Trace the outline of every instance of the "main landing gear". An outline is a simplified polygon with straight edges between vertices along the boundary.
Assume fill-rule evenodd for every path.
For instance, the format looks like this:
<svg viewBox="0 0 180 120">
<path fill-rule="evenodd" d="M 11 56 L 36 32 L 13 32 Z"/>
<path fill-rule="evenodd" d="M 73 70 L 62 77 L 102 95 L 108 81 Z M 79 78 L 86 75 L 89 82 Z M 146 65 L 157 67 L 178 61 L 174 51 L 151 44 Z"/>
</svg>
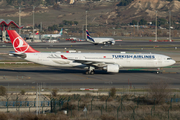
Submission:
<svg viewBox="0 0 180 120">
<path fill-rule="evenodd" d="M 95 74 L 94 73 L 94 69 L 93 71 L 86 71 L 86 75 L 90 74 L 91 75 Z"/>
<path fill-rule="evenodd" d="M 89 75 L 93 75 L 94 74 L 94 70 L 95 68 L 91 66 L 90 66 L 86 72 L 86 75 L 91 74 Z"/>
</svg>

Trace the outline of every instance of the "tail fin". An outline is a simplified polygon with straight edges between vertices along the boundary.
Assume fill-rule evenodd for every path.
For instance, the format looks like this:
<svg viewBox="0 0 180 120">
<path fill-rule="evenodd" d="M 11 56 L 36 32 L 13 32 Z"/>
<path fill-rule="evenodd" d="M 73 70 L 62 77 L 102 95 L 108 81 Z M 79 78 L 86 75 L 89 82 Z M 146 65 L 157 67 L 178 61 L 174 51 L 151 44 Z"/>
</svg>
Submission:
<svg viewBox="0 0 180 120">
<path fill-rule="evenodd" d="M 88 36 L 89 34 L 88 30 L 87 29 L 86 32 Z"/>
<path fill-rule="evenodd" d="M 63 28 L 61 28 L 61 30 L 59 34 L 62 36 L 63 32 Z"/>
<path fill-rule="evenodd" d="M 90 41 L 95 42 L 93 38 L 91 38 L 89 33 L 87 29 L 86 31 L 87 35 L 87 39 L 92 40 Z"/>
<path fill-rule="evenodd" d="M 38 35 L 39 33 L 39 31 L 37 31 L 35 35 Z"/>
<path fill-rule="evenodd" d="M 8 33 L 12 44 L 14 48 L 15 52 L 29 53 L 33 53 L 38 52 L 40 51 L 37 51 L 30 46 L 29 45 L 29 44 L 25 42 L 23 38 L 14 30 L 7 30 Z"/>
</svg>

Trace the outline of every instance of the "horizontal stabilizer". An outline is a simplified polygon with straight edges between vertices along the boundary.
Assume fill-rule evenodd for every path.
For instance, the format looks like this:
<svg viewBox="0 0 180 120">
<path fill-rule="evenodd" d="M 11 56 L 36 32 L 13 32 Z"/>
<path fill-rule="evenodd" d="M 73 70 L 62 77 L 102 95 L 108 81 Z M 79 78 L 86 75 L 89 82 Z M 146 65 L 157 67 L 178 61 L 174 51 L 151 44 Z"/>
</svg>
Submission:
<svg viewBox="0 0 180 120">
<path fill-rule="evenodd" d="M 20 52 L 18 53 L 14 52 L 10 52 L 9 55 L 12 56 L 22 58 L 26 58 L 27 57 L 25 53 Z"/>
</svg>

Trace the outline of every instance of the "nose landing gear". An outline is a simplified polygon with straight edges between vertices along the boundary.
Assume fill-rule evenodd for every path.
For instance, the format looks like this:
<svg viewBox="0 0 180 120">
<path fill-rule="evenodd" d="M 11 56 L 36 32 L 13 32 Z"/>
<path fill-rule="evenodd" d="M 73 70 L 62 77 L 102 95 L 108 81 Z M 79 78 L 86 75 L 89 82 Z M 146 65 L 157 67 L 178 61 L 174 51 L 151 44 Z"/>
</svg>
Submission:
<svg viewBox="0 0 180 120">
<path fill-rule="evenodd" d="M 159 74 L 160 72 L 160 68 L 157 68 L 157 69 L 156 73 Z"/>
</svg>

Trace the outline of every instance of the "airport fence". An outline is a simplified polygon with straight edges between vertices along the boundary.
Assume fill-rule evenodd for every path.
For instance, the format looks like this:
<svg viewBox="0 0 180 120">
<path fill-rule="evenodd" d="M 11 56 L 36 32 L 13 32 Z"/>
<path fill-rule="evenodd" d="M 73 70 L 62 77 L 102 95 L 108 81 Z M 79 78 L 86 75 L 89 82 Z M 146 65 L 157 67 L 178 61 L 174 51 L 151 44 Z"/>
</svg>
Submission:
<svg viewBox="0 0 180 120">
<path fill-rule="evenodd" d="M 36 107 L 37 102 L 35 101 L 1 101 L 0 103 L 0 107 L 27 107 L 31 106 L 32 107 Z M 38 101 L 38 105 L 42 107 L 42 106 L 46 107 L 50 107 L 50 102 L 52 101 Z"/>
<path fill-rule="evenodd" d="M 75 110 L 76 111 L 77 111 L 84 114 L 84 117 L 91 117 L 95 112 L 99 111 L 99 117 L 102 117 L 103 115 L 107 116 L 105 117 L 112 116 L 116 119 L 128 118 L 133 119 L 145 119 L 146 117 L 162 119 L 175 119 L 179 117 L 179 114 L 176 112 L 179 111 L 180 113 L 180 106 L 179 101 L 180 103 L 180 98 L 176 98 L 175 94 L 172 98 L 170 98 L 166 99 L 164 104 L 158 104 L 156 103 L 156 99 L 146 99 L 147 96 L 133 96 L 133 95 L 129 97 L 129 95 L 117 96 L 113 98 L 110 96 L 92 96 L 88 98 L 88 96 L 84 96 L 84 97 L 76 95 L 64 97 L 56 98 L 52 98 L 51 101 L 51 112 L 57 113 L 60 111 L 64 111 L 67 115 L 71 117 L 76 116 L 73 114 Z"/>
<path fill-rule="evenodd" d="M 35 101 L 10 101 L 6 100 L 8 101 L 1 101 L 0 103 L 0 107 L 8 107 L 6 106 L 11 107 L 18 107 L 16 106 L 25 107 L 30 107 L 28 106 L 36 107 L 37 102 Z M 64 106 L 62 105 L 66 102 L 67 103 L 72 99 L 67 100 L 61 99 L 59 100 L 53 99 L 50 101 L 38 101 L 38 105 L 41 106 L 48 107 L 52 106 L 52 109 L 54 106 L 54 110 L 53 108 L 52 111 L 55 111 L 55 108 L 58 104 L 59 105 L 58 108 Z M 166 100 L 166 103 L 171 102 L 175 103 L 179 103 L 180 102 L 180 98 L 173 98 L 169 101 L 170 100 Z M 93 101 L 93 100 L 94 99 L 90 100 Z M 80 99 L 79 100 L 80 102 Z"/>
<path fill-rule="evenodd" d="M 20 100 L 18 97 L 13 100 L 9 100 L 8 97 L 5 101 L 0 101 L 0 109 L 6 108 L 8 112 L 10 107 L 11 108 L 17 108 L 15 109 L 24 108 L 28 108 L 30 112 L 30 108 L 36 107 L 37 105 L 42 108 L 42 114 L 43 112 L 43 107 L 48 107 L 50 108 L 50 112 L 57 114 L 58 112 L 62 112 L 71 118 L 77 117 L 78 116 L 82 116 L 86 118 L 91 118 L 98 119 L 104 117 L 110 118 L 111 117 L 118 120 L 119 119 L 123 119 L 127 118 L 134 119 L 144 119 L 148 117 L 150 117 L 150 119 L 156 118 L 161 119 L 175 119 L 180 117 L 179 112 L 180 114 L 180 99 L 178 95 L 173 95 L 169 98 L 165 99 L 165 103 L 161 104 L 157 104 L 155 99 L 151 99 L 148 95 L 148 94 L 141 95 L 125 94 L 114 96 L 115 97 L 102 95 L 97 96 L 93 96 L 87 93 L 88 94 L 82 95 L 77 94 L 71 95 L 61 95 L 54 97 L 50 97 L 49 95 L 49 100 L 45 99 L 44 99 L 37 101 L 36 100 L 30 101 L 26 98 Z M 96 114 L 96 116 L 93 115 Z"/>
</svg>

